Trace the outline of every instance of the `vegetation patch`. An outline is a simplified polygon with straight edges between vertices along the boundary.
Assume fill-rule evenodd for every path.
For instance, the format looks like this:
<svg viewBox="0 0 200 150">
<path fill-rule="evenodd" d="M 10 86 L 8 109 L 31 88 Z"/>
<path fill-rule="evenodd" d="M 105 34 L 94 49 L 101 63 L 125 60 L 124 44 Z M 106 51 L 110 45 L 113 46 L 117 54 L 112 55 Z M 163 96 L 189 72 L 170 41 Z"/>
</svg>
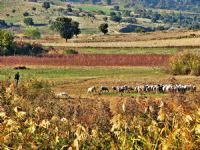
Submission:
<svg viewBox="0 0 200 150">
<path fill-rule="evenodd" d="M 172 74 L 177 75 L 194 75 L 199 76 L 200 74 L 200 56 L 198 55 L 187 52 L 183 52 L 185 53 L 180 53 L 176 55 L 171 59 L 170 64 L 170 69 L 172 73 Z"/>
<path fill-rule="evenodd" d="M 77 51 L 73 49 L 66 49 L 68 50 L 64 50 L 63 53 L 68 55 L 69 54 L 78 54 L 78 51 Z"/>
</svg>

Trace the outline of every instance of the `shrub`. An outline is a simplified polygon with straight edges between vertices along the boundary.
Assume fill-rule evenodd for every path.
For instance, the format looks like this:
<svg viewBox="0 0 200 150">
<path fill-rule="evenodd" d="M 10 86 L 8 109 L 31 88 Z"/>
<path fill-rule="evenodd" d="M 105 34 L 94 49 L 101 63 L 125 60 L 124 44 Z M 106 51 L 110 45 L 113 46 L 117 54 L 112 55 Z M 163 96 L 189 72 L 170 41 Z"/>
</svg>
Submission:
<svg viewBox="0 0 200 150">
<path fill-rule="evenodd" d="M 14 9 L 12 9 L 12 13 L 15 13 L 17 11 Z"/>
<path fill-rule="evenodd" d="M 33 19 L 31 18 L 24 18 L 24 22 L 27 26 L 34 25 Z"/>
<path fill-rule="evenodd" d="M 105 12 L 101 10 L 98 10 L 98 14 L 103 15 L 105 15 Z"/>
<path fill-rule="evenodd" d="M 183 52 L 185 53 L 180 53 L 174 56 L 170 61 L 170 70 L 173 75 L 190 75 L 188 74 L 199 76 L 200 74 L 200 56 L 187 52 Z"/>
<path fill-rule="evenodd" d="M 7 28 L 8 26 L 8 25 L 5 21 L 5 20 L 0 19 L 0 27 L 3 28 Z"/>
<path fill-rule="evenodd" d="M 65 50 L 64 53 L 65 54 L 78 54 L 78 51 L 71 49 L 67 49 L 69 50 Z"/>
<path fill-rule="evenodd" d="M 47 10 L 48 9 L 50 8 L 50 2 L 43 2 L 42 7 Z"/>
<path fill-rule="evenodd" d="M 30 28 L 26 29 L 24 34 L 26 35 L 24 36 L 31 37 L 33 39 L 38 39 L 42 36 L 41 35 L 40 31 L 36 28 L 37 29 L 33 28 Z"/>
<path fill-rule="evenodd" d="M 116 5 L 116 6 L 113 7 L 114 10 L 119 11 L 120 9 L 120 7 Z"/>
<path fill-rule="evenodd" d="M 35 11 L 36 11 L 36 7 L 32 7 L 32 10 Z"/>
<path fill-rule="evenodd" d="M 23 15 L 24 17 L 29 16 L 29 13 L 28 12 L 24 12 Z"/>
<path fill-rule="evenodd" d="M 122 18 L 121 16 L 113 15 L 110 17 L 110 20 L 117 22 L 119 22 L 123 19 Z"/>
<path fill-rule="evenodd" d="M 14 38 L 13 34 L 8 31 L 0 29 L 0 46 L 1 44 L 0 49 L 0 55 L 11 55 L 9 54 L 13 53 L 14 49 L 13 46 L 14 48 Z"/>
<path fill-rule="evenodd" d="M 103 19 L 106 23 L 108 21 L 108 17 L 104 16 L 106 17 L 103 17 Z"/>
<path fill-rule="evenodd" d="M 16 43 L 16 46 L 15 55 L 26 55 L 37 56 L 43 54 L 45 51 L 40 44 L 38 44 L 32 43 L 34 44 L 19 42 L 21 43 Z"/>
</svg>

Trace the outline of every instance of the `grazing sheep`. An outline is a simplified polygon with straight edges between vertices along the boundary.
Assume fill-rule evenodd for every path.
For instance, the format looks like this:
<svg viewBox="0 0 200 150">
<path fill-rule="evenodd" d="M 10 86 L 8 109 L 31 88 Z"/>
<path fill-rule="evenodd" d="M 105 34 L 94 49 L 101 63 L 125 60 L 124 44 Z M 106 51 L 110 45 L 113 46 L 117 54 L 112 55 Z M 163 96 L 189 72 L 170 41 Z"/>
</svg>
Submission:
<svg viewBox="0 0 200 150">
<path fill-rule="evenodd" d="M 116 91 L 117 89 L 114 85 L 112 88 L 113 91 Z"/>
<path fill-rule="evenodd" d="M 109 92 L 109 91 L 108 87 L 102 86 L 101 86 L 99 90 L 101 92 Z"/>
<path fill-rule="evenodd" d="M 87 93 L 91 93 L 96 92 L 96 88 L 97 87 L 93 86 L 89 88 L 88 87 Z"/>
<path fill-rule="evenodd" d="M 144 86 L 136 86 L 135 89 L 136 92 L 139 93 L 144 91 Z"/>
<path fill-rule="evenodd" d="M 141 85 L 133 87 L 131 86 L 126 85 L 120 86 L 112 86 L 112 90 L 115 92 L 118 92 L 122 94 L 122 93 L 127 92 L 134 92 L 141 93 L 145 92 L 162 93 L 179 93 L 183 94 L 187 92 L 195 92 L 197 90 L 196 86 L 191 85 L 175 84 L 154 84 L 150 85 L 148 84 L 144 84 L 146 85 Z M 104 86 L 101 86 L 99 89 L 100 92 L 109 92 L 109 91 L 108 87 Z M 96 92 L 96 88 L 94 86 L 89 88 L 88 89 L 88 93 Z"/>
<path fill-rule="evenodd" d="M 59 98 L 65 98 L 69 96 L 68 93 L 64 92 L 63 92 L 56 94 L 56 97 Z"/>
</svg>

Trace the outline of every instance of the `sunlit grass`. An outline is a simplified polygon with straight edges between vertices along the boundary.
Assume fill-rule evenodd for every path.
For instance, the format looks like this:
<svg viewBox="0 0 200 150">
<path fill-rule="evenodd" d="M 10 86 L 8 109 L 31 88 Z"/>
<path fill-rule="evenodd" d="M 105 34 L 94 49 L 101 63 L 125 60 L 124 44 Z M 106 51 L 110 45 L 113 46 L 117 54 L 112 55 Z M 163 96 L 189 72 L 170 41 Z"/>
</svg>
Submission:
<svg viewBox="0 0 200 150">
<path fill-rule="evenodd" d="M 9 76 L 14 77 L 14 74 L 19 71 L 22 79 L 38 78 L 47 79 L 64 79 L 71 78 L 78 79 L 85 78 L 98 77 L 111 78 L 126 77 L 124 76 L 131 77 L 145 77 L 150 76 L 154 77 L 157 76 L 161 76 L 165 74 L 160 68 L 137 67 L 119 67 L 121 68 L 115 67 L 85 67 L 79 68 L 81 67 L 61 68 L 57 68 L 53 67 L 55 68 L 32 68 L 25 70 L 15 70 L 11 68 L 1 68 L 0 71 L 0 80 L 4 80 Z"/>
</svg>

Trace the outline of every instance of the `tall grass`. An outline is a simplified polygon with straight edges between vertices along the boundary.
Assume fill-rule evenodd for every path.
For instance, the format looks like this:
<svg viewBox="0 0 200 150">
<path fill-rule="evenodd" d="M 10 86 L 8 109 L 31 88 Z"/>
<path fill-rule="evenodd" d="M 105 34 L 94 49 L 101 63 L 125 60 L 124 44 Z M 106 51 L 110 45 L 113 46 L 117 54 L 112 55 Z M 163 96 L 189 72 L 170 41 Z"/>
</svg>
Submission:
<svg viewBox="0 0 200 150">
<path fill-rule="evenodd" d="M 125 100 L 117 99 L 114 101 L 109 101 L 86 98 L 80 98 L 56 99 L 48 83 L 40 80 L 32 80 L 22 84 L 17 88 L 12 84 L 8 83 L 1 86 L 0 93 L 0 141 L 0 148 L 3 149 L 115 149 L 119 150 L 130 149 L 198 149 L 200 142 L 199 140 L 200 136 L 200 97 L 199 93 L 170 97 L 161 99 L 151 98 L 130 98 Z"/>
<path fill-rule="evenodd" d="M 200 56 L 196 55 L 198 54 L 194 54 L 187 52 L 183 52 L 185 53 L 180 53 L 174 56 L 170 61 L 170 67 L 172 74 L 177 75 L 187 75 L 189 74 L 199 76 L 200 74 Z"/>
</svg>

